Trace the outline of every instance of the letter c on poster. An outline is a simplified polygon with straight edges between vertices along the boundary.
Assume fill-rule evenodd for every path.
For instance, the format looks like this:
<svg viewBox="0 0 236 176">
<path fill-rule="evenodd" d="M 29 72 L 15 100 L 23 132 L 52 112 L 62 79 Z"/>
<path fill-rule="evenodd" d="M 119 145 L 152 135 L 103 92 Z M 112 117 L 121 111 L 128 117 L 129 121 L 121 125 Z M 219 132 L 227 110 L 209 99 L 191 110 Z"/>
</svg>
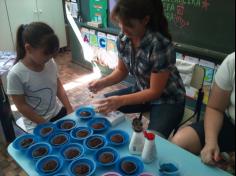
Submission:
<svg viewBox="0 0 236 176">
<path fill-rule="evenodd" d="M 106 40 L 103 38 L 99 38 L 99 42 L 100 48 L 106 48 Z"/>
</svg>

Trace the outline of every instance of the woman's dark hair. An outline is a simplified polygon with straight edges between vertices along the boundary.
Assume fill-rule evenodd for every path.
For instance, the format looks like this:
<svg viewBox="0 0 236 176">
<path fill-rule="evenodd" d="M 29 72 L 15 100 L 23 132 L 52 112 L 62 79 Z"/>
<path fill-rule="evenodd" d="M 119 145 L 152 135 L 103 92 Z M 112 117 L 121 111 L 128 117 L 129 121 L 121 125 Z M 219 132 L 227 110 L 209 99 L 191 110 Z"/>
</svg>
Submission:
<svg viewBox="0 0 236 176">
<path fill-rule="evenodd" d="M 129 20 L 133 19 L 137 19 L 141 20 L 148 16 L 150 17 L 150 20 L 148 24 L 148 28 L 153 31 L 156 31 L 160 33 L 164 36 L 171 40 L 172 38 L 169 32 L 167 18 L 165 17 L 163 4 L 161 0 L 118 0 L 117 3 L 112 12 L 111 17 L 113 21 L 117 21 L 117 19 L 120 19 L 129 23 Z"/>
<path fill-rule="evenodd" d="M 44 49 L 44 54 L 49 55 L 58 52 L 59 48 L 59 40 L 52 28 L 48 25 L 44 23 L 40 22 L 34 22 L 27 25 L 20 25 L 18 29 L 16 38 L 17 40 L 16 48 L 17 54 L 16 63 L 20 60 L 24 58 L 26 53 L 25 48 L 25 44 L 27 43 L 31 45 L 31 47 L 36 48 L 40 48 Z"/>
</svg>

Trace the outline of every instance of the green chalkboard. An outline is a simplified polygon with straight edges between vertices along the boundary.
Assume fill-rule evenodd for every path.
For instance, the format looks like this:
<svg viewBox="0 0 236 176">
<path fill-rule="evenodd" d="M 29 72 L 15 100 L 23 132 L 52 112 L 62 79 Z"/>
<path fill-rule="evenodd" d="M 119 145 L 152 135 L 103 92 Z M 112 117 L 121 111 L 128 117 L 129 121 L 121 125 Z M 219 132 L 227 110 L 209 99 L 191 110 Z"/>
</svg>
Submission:
<svg viewBox="0 0 236 176">
<path fill-rule="evenodd" d="M 203 59 L 207 59 L 216 62 L 220 62 L 224 59 L 226 55 L 234 51 L 235 49 L 235 0 L 163 0 L 166 15 L 168 19 L 169 23 L 170 31 L 173 37 L 173 40 L 176 44 L 176 48 L 179 52 L 193 56 L 199 57 Z M 89 9 L 88 5 L 89 0 L 81 0 L 81 6 L 82 16 L 86 22 L 89 20 Z M 115 27 L 108 18 L 108 30 Z M 108 0 L 108 4 L 114 4 L 117 0 Z M 108 9 L 108 13 L 111 11 Z"/>
<path fill-rule="evenodd" d="M 177 48 L 181 50 L 185 50 L 194 54 L 217 59 L 223 59 L 224 55 L 231 53 L 235 50 L 235 0 L 163 0 L 165 11 L 167 17 L 169 22 L 170 28 L 174 41 L 178 43 Z"/>
</svg>

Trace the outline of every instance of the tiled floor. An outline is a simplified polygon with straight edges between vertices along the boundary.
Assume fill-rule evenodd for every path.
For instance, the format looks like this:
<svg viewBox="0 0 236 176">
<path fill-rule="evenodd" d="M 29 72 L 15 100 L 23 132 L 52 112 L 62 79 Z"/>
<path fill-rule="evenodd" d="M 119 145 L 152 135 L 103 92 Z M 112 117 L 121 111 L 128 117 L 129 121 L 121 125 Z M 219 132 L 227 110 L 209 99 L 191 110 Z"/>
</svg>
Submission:
<svg viewBox="0 0 236 176">
<path fill-rule="evenodd" d="M 71 63 L 71 56 L 70 52 L 66 52 L 62 54 L 59 54 L 56 60 L 59 66 L 59 73 L 62 83 L 63 83 L 66 90 L 68 96 L 74 108 L 75 108 L 82 104 L 88 104 L 92 101 L 94 96 L 96 97 L 96 95 L 91 95 L 87 88 L 89 82 L 93 80 L 96 76 L 98 74 L 93 74 L 93 72 L 85 69 L 76 64 Z M 0 141 L 0 176 L 25 176 L 28 174 L 25 174 L 17 164 L 9 157 L 7 153 L 6 148 Z M 124 85 L 117 85 L 106 89 L 102 92 L 100 94 L 124 87 Z"/>
</svg>

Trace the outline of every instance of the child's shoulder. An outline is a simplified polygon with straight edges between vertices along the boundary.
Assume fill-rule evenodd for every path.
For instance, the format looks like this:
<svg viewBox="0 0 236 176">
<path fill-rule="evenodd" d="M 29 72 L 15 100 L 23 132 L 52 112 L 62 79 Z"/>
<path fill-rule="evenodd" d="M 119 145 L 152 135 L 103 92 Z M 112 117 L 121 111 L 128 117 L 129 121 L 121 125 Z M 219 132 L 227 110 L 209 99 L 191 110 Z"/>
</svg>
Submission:
<svg viewBox="0 0 236 176">
<path fill-rule="evenodd" d="M 23 62 L 19 62 L 15 64 L 10 70 L 10 72 L 17 72 L 21 70 L 25 69 L 23 64 L 21 63 Z"/>
<path fill-rule="evenodd" d="M 8 75 L 21 75 L 25 73 L 26 72 L 28 72 L 27 67 L 25 67 L 23 63 L 19 62 L 15 64 L 9 71 Z"/>
</svg>

